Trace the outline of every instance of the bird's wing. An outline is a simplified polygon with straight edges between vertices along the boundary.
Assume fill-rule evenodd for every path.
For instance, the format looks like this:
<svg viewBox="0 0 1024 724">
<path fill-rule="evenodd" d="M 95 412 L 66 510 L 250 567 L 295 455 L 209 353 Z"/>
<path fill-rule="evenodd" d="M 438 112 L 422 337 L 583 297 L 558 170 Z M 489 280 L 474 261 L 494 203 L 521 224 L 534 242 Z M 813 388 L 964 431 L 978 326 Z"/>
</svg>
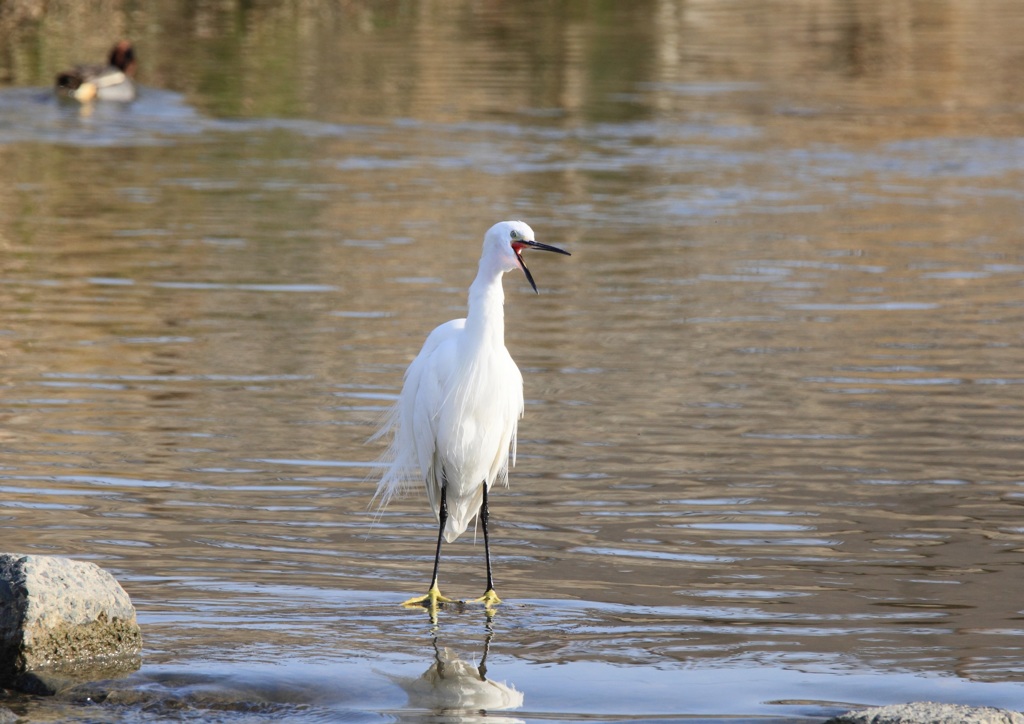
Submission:
<svg viewBox="0 0 1024 724">
<path fill-rule="evenodd" d="M 443 400 L 441 391 L 445 382 L 441 371 L 452 369 L 442 360 L 454 356 L 454 339 L 464 327 L 465 319 L 456 319 L 436 327 L 425 341 L 419 353 L 407 369 L 402 390 L 385 423 L 374 437 L 393 433 L 391 444 L 381 460 L 387 466 L 377 488 L 375 497 L 380 499 L 382 508 L 395 495 L 415 488 L 427 479 L 428 494 L 436 513 L 438 508 L 441 470 L 434 471 L 434 444 L 438 411 Z M 431 483 L 435 476 L 437 480 L 435 492 Z"/>
<path fill-rule="evenodd" d="M 428 498 L 435 515 L 439 515 L 441 492 L 445 477 L 445 472 L 442 457 L 437 449 L 438 427 L 442 420 L 441 414 L 451 390 L 450 379 L 457 369 L 457 339 L 464 327 L 465 319 L 457 319 L 440 326 L 431 333 L 420 354 L 407 371 L 407 386 L 415 375 L 415 388 L 410 390 L 411 407 L 408 427 L 411 431 L 419 470 L 426 487 Z"/>
<path fill-rule="evenodd" d="M 510 452 L 514 448 L 517 424 L 523 410 L 522 379 L 520 372 L 503 346 L 497 349 L 487 346 L 475 353 L 460 348 L 457 353 L 459 366 L 453 380 L 447 384 L 445 404 L 438 411 L 437 429 L 434 433 L 438 448 L 435 452 L 435 466 L 443 460 L 448 494 L 448 522 L 445 533 L 446 540 L 451 541 L 463 533 L 481 509 L 484 484 L 489 488 L 497 481 L 506 484 Z"/>
<path fill-rule="evenodd" d="M 507 351 L 502 349 L 498 357 L 496 369 L 496 378 L 489 386 L 493 391 L 486 405 L 486 419 L 490 420 L 487 431 L 481 431 L 481 449 L 494 451 L 494 457 L 490 459 L 483 458 L 479 462 L 485 466 L 482 476 L 489 488 L 496 482 L 507 485 L 509 465 L 515 465 L 518 421 L 523 416 L 524 406 L 522 375 Z"/>
<path fill-rule="evenodd" d="M 513 467 L 516 462 L 517 434 L 518 422 L 523 416 L 525 411 L 525 403 L 523 393 L 523 379 L 520 371 L 506 350 L 507 363 L 507 375 L 509 392 L 506 412 L 506 428 L 503 434 L 503 443 L 500 458 L 496 460 L 492 469 L 494 475 L 489 480 L 497 480 L 508 485 L 508 469 L 510 462 Z"/>
</svg>

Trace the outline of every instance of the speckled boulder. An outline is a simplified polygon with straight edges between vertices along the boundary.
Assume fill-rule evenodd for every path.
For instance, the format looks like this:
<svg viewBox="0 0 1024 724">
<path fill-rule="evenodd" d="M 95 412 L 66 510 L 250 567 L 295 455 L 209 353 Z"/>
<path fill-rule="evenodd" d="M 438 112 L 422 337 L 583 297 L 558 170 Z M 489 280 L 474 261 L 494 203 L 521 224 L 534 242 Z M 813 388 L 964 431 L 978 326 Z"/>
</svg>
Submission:
<svg viewBox="0 0 1024 724">
<path fill-rule="evenodd" d="M 135 610 L 128 595 L 111 574 L 92 563 L 57 557 L 0 553 L 0 685 L 41 693 L 52 693 L 53 687 L 45 683 L 49 675 L 68 675 L 81 680 L 92 667 L 106 673 L 122 664 L 137 669 L 142 640 Z"/>
<path fill-rule="evenodd" d="M 1024 714 L 1004 709 L 924 702 L 915 702 L 906 704 L 884 706 L 849 712 L 829 720 L 826 724 L 1024 724 Z"/>
</svg>

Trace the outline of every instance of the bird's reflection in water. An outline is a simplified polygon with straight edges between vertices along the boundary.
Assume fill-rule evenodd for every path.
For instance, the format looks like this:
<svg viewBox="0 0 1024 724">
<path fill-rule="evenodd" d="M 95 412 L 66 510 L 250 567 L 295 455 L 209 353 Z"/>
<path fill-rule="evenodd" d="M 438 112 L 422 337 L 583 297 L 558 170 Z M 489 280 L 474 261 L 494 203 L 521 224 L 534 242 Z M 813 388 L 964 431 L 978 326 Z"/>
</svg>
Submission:
<svg viewBox="0 0 1024 724">
<path fill-rule="evenodd" d="M 487 678 L 487 660 L 493 632 L 488 624 L 480 661 L 475 664 L 462 660 L 457 653 L 441 644 L 439 630 L 435 628 L 432 642 L 434 661 L 421 677 L 413 679 L 401 679 L 397 682 L 407 691 L 409 708 L 429 711 L 438 718 L 433 721 L 462 722 L 486 721 L 490 723 L 501 722 L 518 722 L 522 720 L 509 717 L 494 716 L 493 712 L 513 710 L 523 706 L 524 695 L 513 686 Z"/>
</svg>

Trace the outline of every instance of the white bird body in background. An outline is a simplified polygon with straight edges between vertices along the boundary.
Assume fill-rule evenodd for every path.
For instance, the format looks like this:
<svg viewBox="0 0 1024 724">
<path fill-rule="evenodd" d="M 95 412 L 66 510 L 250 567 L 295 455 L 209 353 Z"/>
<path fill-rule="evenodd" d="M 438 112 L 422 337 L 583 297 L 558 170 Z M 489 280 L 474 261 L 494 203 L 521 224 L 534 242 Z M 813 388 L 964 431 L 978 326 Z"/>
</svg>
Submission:
<svg viewBox="0 0 1024 724">
<path fill-rule="evenodd" d="M 564 250 L 536 242 L 532 228 L 520 221 L 504 221 L 493 226 L 485 236 L 477 275 L 470 288 L 467 318 L 448 321 L 434 329 L 407 370 L 400 395 L 378 437 L 391 430 L 394 438 L 384 460 L 388 464 L 375 493 L 383 508 L 394 495 L 424 484 L 439 526 L 433 577 L 428 595 L 408 600 L 405 604 L 432 607 L 451 600 L 439 594 L 437 578 L 442 540 L 454 542 L 478 515 L 484 535 L 487 570 L 487 591 L 478 601 L 489 605 L 500 601 L 493 589 L 487 527 L 487 494 L 495 481 L 507 484 L 509 460 L 514 464 L 518 421 L 524 412 L 523 377 L 504 344 L 504 297 L 502 279 L 505 272 L 521 267 L 536 292 L 536 286 L 520 254 L 530 248 L 567 254 Z"/>
<path fill-rule="evenodd" d="M 60 73 L 56 76 L 56 91 L 59 96 L 73 99 L 85 103 L 96 100 L 128 103 L 136 99 L 136 87 L 133 81 L 137 65 L 133 44 L 126 40 L 121 40 L 114 45 L 110 52 L 107 65 L 80 65 Z"/>
</svg>

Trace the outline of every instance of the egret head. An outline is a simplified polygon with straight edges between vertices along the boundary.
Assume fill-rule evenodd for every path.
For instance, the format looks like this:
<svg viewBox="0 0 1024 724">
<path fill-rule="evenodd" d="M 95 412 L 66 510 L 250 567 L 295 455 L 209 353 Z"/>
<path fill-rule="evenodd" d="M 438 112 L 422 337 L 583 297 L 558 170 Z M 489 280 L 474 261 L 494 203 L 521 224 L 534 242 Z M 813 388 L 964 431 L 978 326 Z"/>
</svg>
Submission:
<svg viewBox="0 0 1024 724">
<path fill-rule="evenodd" d="M 485 257 L 492 254 L 501 262 L 503 271 L 510 271 L 518 267 L 522 269 L 534 292 L 538 291 L 532 276 L 522 257 L 523 250 L 534 249 L 567 255 L 571 253 L 556 247 L 537 242 L 532 227 L 521 221 L 502 221 L 489 228 L 484 240 Z"/>
</svg>

